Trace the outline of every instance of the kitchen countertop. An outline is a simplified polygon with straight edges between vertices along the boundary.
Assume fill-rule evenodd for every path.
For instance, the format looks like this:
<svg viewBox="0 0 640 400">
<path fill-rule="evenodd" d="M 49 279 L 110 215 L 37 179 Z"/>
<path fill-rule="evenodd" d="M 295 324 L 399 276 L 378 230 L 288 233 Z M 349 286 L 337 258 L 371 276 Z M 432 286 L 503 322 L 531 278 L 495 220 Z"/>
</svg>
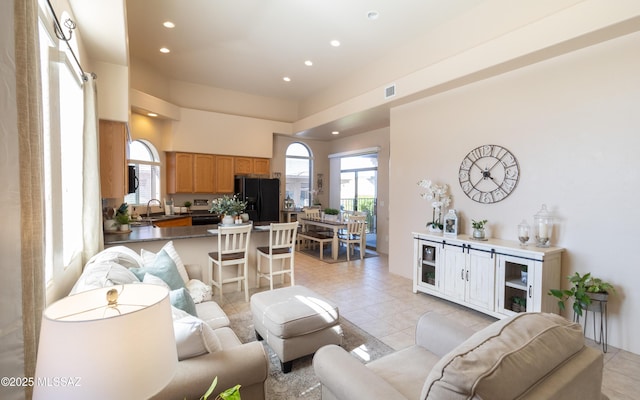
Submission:
<svg viewBox="0 0 640 400">
<path fill-rule="evenodd" d="M 148 226 L 132 227 L 130 233 L 125 233 L 121 234 L 113 233 L 104 234 L 104 244 L 109 245 L 126 244 L 136 242 L 163 241 L 170 240 L 209 237 L 216 236 L 209 230 L 215 230 L 219 227 L 216 223 L 211 225 L 190 226 L 170 227 L 158 227 Z M 254 228 L 254 232 L 266 231 L 264 228 Z M 270 224 L 262 224 L 267 226 Z M 258 223 L 256 227 L 260 226 Z"/>
</svg>

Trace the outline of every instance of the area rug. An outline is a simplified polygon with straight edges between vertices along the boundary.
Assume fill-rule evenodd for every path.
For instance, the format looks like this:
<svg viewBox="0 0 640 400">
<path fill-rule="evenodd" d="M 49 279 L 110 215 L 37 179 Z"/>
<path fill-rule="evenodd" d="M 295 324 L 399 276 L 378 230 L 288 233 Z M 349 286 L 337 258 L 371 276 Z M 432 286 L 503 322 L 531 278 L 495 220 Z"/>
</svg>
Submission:
<svg viewBox="0 0 640 400">
<path fill-rule="evenodd" d="M 347 260 L 346 247 L 339 246 L 338 257 L 336 260 L 333 259 L 331 253 L 331 246 L 324 246 L 323 253 L 323 259 L 320 261 L 330 264 L 342 262 L 346 262 Z M 316 259 L 320 260 L 319 253 L 319 246 L 314 249 L 301 249 L 297 252 L 307 255 Z M 374 251 L 366 249 L 365 252 L 364 258 L 378 257 L 378 254 Z M 360 256 L 359 249 L 357 249 L 351 254 L 350 259 L 351 261 L 360 260 Z"/>
<path fill-rule="evenodd" d="M 312 364 L 313 354 L 293 361 L 292 371 L 286 374 L 282 373 L 277 355 L 263 342 L 264 347 L 270 361 L 269 372 L 265 387 L 267 400 L 321 399 L 321 389 L 320 384 L 314 373 Z M 343 348 L 351 353 L 357 359 L 364 362 L 359 355 L 363 355 L 371 361 L 393 352 L 392 348 L 359 328 L 347 320 L 341 317 L 341 324 L 344 333 Z M 256 340 L 254 328 L 250 311 L 229 315 L 230 326 L 243 343 L 250 342 Z"/>
</svg>

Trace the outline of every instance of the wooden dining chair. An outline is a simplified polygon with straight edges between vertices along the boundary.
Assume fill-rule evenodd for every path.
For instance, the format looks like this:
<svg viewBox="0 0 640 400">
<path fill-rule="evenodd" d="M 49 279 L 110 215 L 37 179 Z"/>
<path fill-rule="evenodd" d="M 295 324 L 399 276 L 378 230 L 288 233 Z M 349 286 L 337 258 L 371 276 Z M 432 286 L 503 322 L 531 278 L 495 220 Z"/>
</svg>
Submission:
<svg viewBox="0 0 640 400">
<path fill-rule="evenodd" d="M 366 249 L 365 239 L 366 221 L 366 215 L 350 215 L 347 221 L 347 228 L 345 233 L 338 238 L 339 242 L 345 244 L 347 249 L 347 260 L 350 261 L 350 255 L 355 248 L 355 244 L 359 244 L 360 258 L 364 260 L 364 256 Z"/>
<path fill-rule="evenodd" d="M 284 274 L 290 275 L 291 286 L 295 285 L 294 274 L 294 261 L 296 237 L 298 226 L 298 221 L 289 223 L 271 223 L 269 233 L 269 246 L 262 246 L 257 248 L 257 286 L 260 287 L 260 278 L 268 279 L 270 283 L 270 289 L 273 290 L 273 282 L 274 276 L 282 275 L 282 282 L 284 285 Z M 281 260 L 281 270 L 274 271 L 273 264 L 274 260 Z M 266 258 L 269 262 L 268 269 L 262 267 L 262 258 Z M 287 259 L 289 264 L 287 269 L 284 267 Z"/>
<path fill-rule="evenodd" d="M 209 253 L 209 266 L 212 276 L 212 285 L 220 290 L 221 304 L 222 306 L 223 294 L 223 285 L 229 283 L 237 282 L 238 287 L 237 290 L 241 291 L 241 283 L 244 283 L 245 301 L 249 302 L 249 295 L 247 282 L 248 270 L 248 261 L 249 257 L 248 253 L 250 237 L 253 226 L 249 223 L 248 225 L 232 226 L 219 226 L 217 240 L 218 245 L 217 251 Z M 235 277 L 223 278 L 223 267 L 230 266 L 235 265 L 237 269 Z M 217 268 L 214 272 L 214 264 Z M 216 271 L 218 276 L 216 281 Z"/>
</svg>

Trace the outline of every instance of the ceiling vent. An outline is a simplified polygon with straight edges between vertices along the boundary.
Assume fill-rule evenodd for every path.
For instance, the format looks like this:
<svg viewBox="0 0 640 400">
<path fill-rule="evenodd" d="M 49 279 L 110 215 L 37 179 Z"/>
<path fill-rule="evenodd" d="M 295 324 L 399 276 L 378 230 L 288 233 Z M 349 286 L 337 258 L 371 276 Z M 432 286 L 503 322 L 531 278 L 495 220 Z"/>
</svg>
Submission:
<svg viewBox="0 0 640 400">
<path fill-rule="evenodd" d="M 396 92 L 396 85 L 394 84 L 391 85 L 385 88 L 384 93 L 384 98 L 387 99 L 388 99 L 395 96 Z"/>
</svg>

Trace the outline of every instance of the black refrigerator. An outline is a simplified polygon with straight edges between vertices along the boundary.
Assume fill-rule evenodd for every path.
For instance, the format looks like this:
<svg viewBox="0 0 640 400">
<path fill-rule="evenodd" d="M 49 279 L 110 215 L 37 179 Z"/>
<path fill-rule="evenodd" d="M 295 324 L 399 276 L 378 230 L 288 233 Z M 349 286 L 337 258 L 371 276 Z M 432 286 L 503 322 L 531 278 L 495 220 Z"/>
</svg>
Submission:
<svg viewBox="0 0 640 400">
<path fill-rule="evenodd" d="M 241 200 L 247 202 L 246 212 L 248 213 L 251 220 L 257 222 L 279 222 L 280 216 L 280 202 L 279 198 L 280 192 L 280 183 L 279 179 L 265 179 L 257 178 L 235 177 L 235 192 Z"/>
</svg>

